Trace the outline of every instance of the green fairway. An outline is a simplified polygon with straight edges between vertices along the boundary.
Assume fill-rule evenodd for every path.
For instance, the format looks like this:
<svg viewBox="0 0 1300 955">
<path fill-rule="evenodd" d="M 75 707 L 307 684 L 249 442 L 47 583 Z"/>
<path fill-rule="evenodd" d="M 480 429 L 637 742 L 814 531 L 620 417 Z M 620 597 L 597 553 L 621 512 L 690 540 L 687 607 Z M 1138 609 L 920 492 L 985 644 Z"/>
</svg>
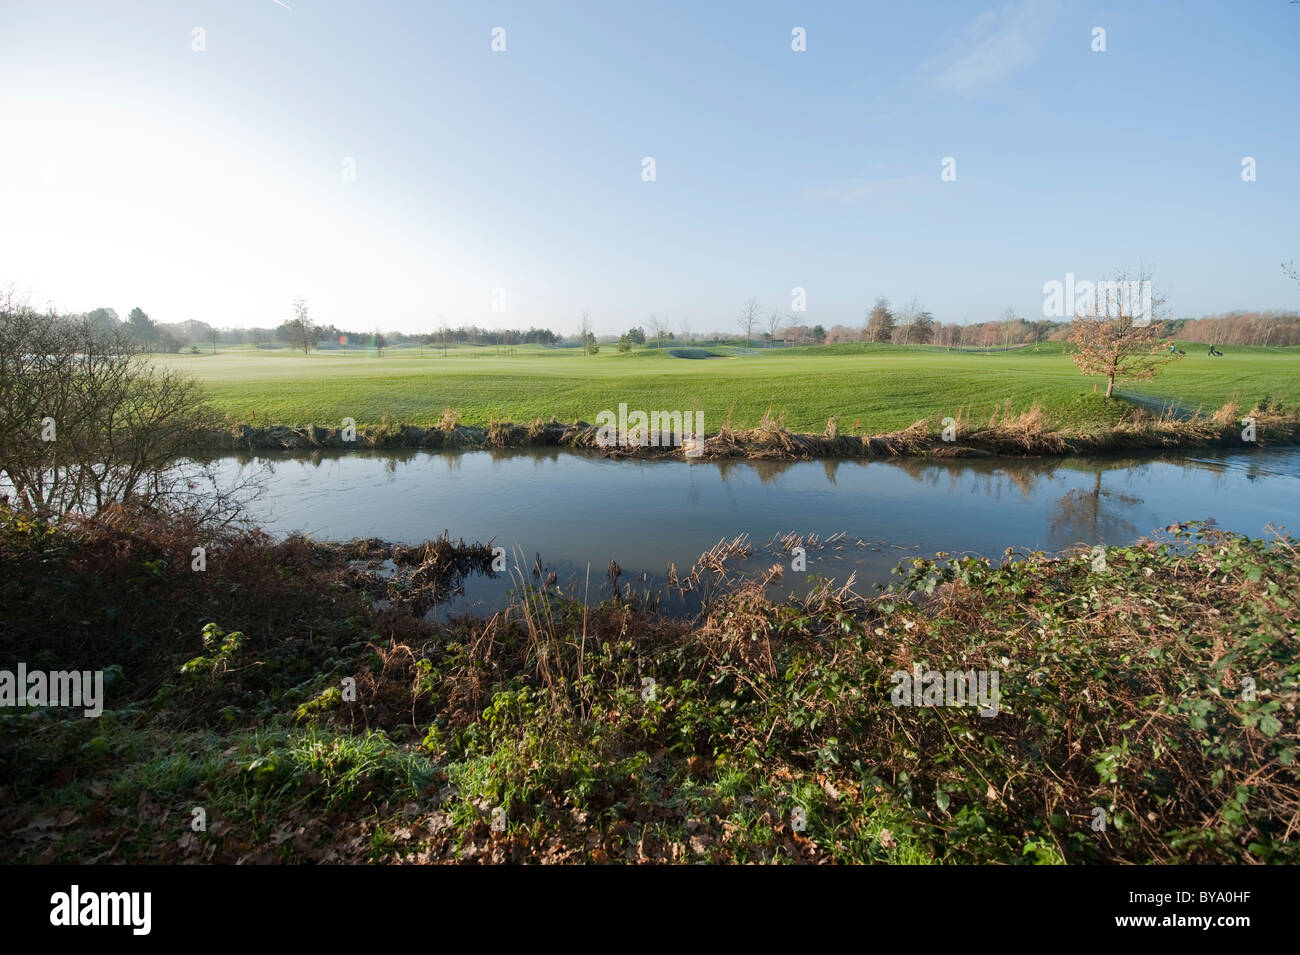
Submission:
<svg viewBox="0 0 1300 955">
<path fill-rule="evenodd" d="M 831 416 L 838 415 L 840 430 L 891 431 L 928 417 L 956 415 L 963 409 L 978 421 L 1008 401 L 1015 412 L 1039 403 L 1057 425 L 1075 428 L 1106 425 L 1123 411 L 1123 402 L 1105 403 L 1092 392 L 1099 379 L 1081 377 L 1058 342 L 1004 352 L 952 352 L 938 348 L 858 344 L 775 350 L 703 346 L 677 358 L 669 350 L 639 349 L 624 354 L 607 345 L 590 357 L 577 348 L 518 346 L 512 356 L 502 356 L 495 347 L 424 348 L 389 348 L 381 358 L 363 350 L 293 353 L 286 350 L 224 349 L 214 354 L 161 356 L 158 363 L 193 374 L 205 385 L 217 406 L 236 421 L 288 425 L 336 425 L 347 416 L 361 425 L 377 423 L 386 412 L 399 421 L 429 426 L 449 407 L 460 413 L 463 424 L 484 425 L 491 416 L 518 422 L 547 419 L 594 421 L 598 412 L 626 403 L 631 410 L 703 410 L 706 430 L 714 433 L 730 414 L 734 427 L 753 427 L 769 409 L 795 431 L 821 432 Z M 1300 403 L 1300 348 L 1228 347 L 1224 358 L 1209 358 L 1205 346 L 1180 342 L 1187 354 L 1150 383 L 1117 382 L 1116 394 L 1213 408 L 1234 397 L 1247 409 L 1267 394 L 1291 408 Z"/>
</svg>

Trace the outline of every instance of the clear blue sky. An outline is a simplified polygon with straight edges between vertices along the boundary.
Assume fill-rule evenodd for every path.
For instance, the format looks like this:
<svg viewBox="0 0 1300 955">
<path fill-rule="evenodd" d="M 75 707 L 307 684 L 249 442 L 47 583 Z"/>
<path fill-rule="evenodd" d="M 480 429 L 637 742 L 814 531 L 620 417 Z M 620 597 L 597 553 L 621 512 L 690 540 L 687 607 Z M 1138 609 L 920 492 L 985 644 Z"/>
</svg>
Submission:
<svg viewBox="0 0 1300 955">
<path fill-rule="evenodd" d="M 1043 283 L 1146 263 L 1178 316 L 1238 308 L 1300 308 L 1300 291 L 1278 264 L 1300 256 L 1300 5 L 1280 0 L 1117 2 L 1018 0 L 1008 3 L 423 2 L 2 0 L 0 17 L 0 279 L 64 310 L 142 306 L 159 322 L 197 318 L 222 325 L 279 324 L 302 295 L 318 321 L 359 328 L 432 330 L 441 312 L 451 324 L 544 325 L 571 335 L 584 308 L 602 334 L 659 316 L 678 329 L 731 328 L 745 299 L 788 310 L 792 287 L 807 289 L 807 323 L 856 325 L 878 294 L 900 303 L 915 296 L 943 322 L 989 320 L 1011 305 L 1030 318 L 1042 316 Z M 1256 159 L 1257 182 L 1241 181 L 1245 156 Z M 956 159 L 956 181 L 941 181 L 942 158 Z M 791 50 L 793 28 L 806 29 L 806 52 Z M 1090 49 L 1096 26 L 1106 29 L 1106 53 Z M 506 51 L 491 50 L 493 27 L 505 28 Z M 492 312 L 492 289 L 504 289 L 505 313 Z M 642 181 L 645 156 L 656 160 L 656 181 Z"/>
</svg>

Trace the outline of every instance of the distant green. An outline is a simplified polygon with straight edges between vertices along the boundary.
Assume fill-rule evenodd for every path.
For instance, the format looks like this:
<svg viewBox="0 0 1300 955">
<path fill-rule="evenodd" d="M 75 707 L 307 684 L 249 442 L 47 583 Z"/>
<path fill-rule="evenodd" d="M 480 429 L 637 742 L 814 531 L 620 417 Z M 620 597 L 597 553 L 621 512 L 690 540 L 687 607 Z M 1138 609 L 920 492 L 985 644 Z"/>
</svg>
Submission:
<svg viewBox="0 0 1300 955">
<path fill-rule="evenodd" d="M 545 419 L 594 421 L 598 412 L 626 403 L 631 410 L 703 410 L 706 430 L 714 433 L 728 417 L 738 429 L 757 424 L 766 412 L 782 416 L 791 430 L 821 432 L 834 415 L 841 431 L 883 432 L 903 428 L 922 418 L 956 416 L 960 409 L 979 421 L 1008 403 L 1013 413 L 1039 403 L 1057 425 L 1079 429 L 1107 426 L 1123 411 L 1124 403 L 1104 403 L 1092 390 L 1098 379 L 1081 377 L 1058 341 L 1004 352 L 958 352 L 932 347 L 853 344 L 784 349 L 740 348 L 726 345 L 679 349 L 638 348 L 624 354 L 609 346 L 588 357 L 580 348 L 517 347 L 511 355 L 494 347 L 414 348 L 387 348 L 382 357 L 363 349 L 316 352 L 228 348 L 212 353 L 159 356 L 158 363 L 190 372 L 202 382 L 215 404 L 235 421 L 268 424 L 336 426 L 346 416 L 363 425 L 378 423 L 386 412 L 397 420 L 425 426 L 435 423 L 446 408 L 456 409 L 465 424 L 484 425 L 492 417 L 518 422 Z M 1117 395 L 1211 409 L 1234 397 L 1248 409 L 1266 395 L 1289 407 L 1300 405 L 1300 348 L 1224 347 L 1225 358 L 1209 358 L 1206 346 L 1179 341 L 1186 354 L 1152 382 L 1117 384 Z"/>
</svg>

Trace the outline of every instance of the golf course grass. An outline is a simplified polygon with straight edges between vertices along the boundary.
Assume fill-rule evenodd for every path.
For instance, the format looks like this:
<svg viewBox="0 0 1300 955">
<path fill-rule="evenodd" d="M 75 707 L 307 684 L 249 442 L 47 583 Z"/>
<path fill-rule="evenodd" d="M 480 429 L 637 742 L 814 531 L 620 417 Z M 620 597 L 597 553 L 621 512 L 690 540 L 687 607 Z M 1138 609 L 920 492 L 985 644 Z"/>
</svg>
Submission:
<svg viewBox="0 0 1300 955">
<path fill-rule="evenodd" d="M 384 416 L 424 427 L 437 421 L 447 407 L 456 410 L 463 424 L 485 426 L 491 417 L 518 422 L 546 419 L 593 421 L 599 411 L 626 403 L 631 410 L 703 410 L 706 431 L 714 432 L 729 418 L 734 428 L 754 427 L 769 410 L 793 431 L 821 432 L 835 415 L 842 431 L 885 432 L 903 428 L 922 418 L 960 413 L 980 421 L 997 409 L 1021 412 L 1038 403 L 1056 427 L 1084 430 L 1109 426 L 1125 411 L 1127 402 L 1104 402 L 1093 392 L 1100 379 L 1081 377 L 1059 341 L 1002 352 L 959 352 L 933 347 L 854 344 L 784 349 L 749 349 L 722 345 L 697 351 L 724 357 L 675 357 L 672 349 L 639 348 L 624 354 L 607 345 L 591 357 L 572 347 L 518 346 L 509 357 L 494 347 L 390 348 L 381 357 L 363 349 L 319 351 L 306 355 L 285 349 L 225 348 L 210 353 L 160 356 L 158 363 L 194 375 L 232 421 L 293 426 L 334 425 L 349 416 L 362 426 L 379 422 Z M 1289 408 L 1300 404 L 1300 348 L 1228 347 L 1223 358 L 1209 358 L 1203 345 L 1179 342 L 1186 353 L 1152 382 L 1117 382 L 1117 396 L 1211 410 L 1234 398 L 1246 409 L 1267 395 Z"/>
</svg>

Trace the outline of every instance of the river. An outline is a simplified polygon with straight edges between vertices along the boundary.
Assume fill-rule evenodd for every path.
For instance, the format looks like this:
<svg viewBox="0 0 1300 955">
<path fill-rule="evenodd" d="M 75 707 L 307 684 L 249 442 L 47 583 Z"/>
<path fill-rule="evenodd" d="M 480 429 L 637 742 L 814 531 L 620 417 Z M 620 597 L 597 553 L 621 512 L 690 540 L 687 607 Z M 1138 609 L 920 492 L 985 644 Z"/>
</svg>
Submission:
<svg viewBox="0 0 1300 955">
<path fill-rule="evenodd" d="M 1008 548 L 1057 552 L 1079 545 L 1126 544 L 1177 522 L 1212 519 L 1225 529 L 1257 536 L 1300 522 L 1300 447 L 1243 452 L 1207 451 L 1059 459 L 813 461 L 809 462 L 620 460 L 562 450 L 346 452 L 226 458 L 216 462 L 219 475 L 230 481 L 262 470 L 265 489 L 250 508 L 259 524 L 277 536 L 299 531 L 327 540 L 373 537 L 412 544 L 443 534 L 504 547 L 510 567 L 532 569 L 537 557 L 562 587 L 593 600 L 608 593 L 607 568 L 614 559 L 637 588 L 655 588 L 673 564 L 680 576 L 713 544 L 745 534 L 755 553 L 733 563 L 738 570 L 755 572 L 780 562 L 785 570 L 780 590 L 807 590 L 806 574 L 791 570 L 791 555 L 771 540 L 790 533 L 824 542 L 806 547 L 807 573 L 843 581 L 854 573 L 860 593 L 890 578 L 890 570 L 904 557 L 941 551 L 998 557 Z M 489 610 L 501 604 L 513 580 L 508 573 L 495 580 L 473 579 L 445 611 Z"/>
</svg>

